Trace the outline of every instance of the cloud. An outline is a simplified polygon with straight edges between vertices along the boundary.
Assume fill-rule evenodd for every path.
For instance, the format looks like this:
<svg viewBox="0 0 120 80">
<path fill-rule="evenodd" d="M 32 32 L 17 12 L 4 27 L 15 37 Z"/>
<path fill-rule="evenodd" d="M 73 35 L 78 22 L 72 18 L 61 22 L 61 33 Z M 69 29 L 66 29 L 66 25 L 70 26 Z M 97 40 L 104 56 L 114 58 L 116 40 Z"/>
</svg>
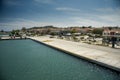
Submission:
<svg viewBox="0 0 120 80">
<path fill-rule="evenodd" d="M 8 22 L 0 23 L 0 29 L 7 30 L 20 29 L 23 27 L 29 28 L 31 27 L 38 26 L 36 27 L 42 26 L 51 25 L 59 27 L 63 26 L 67 26 L 63 23 L 61 22 L 52 22 L 44 21 L 46 22 L 41 21 L 27 20 L 28 19 L 18 18 L 5 18 L 12 21 L 10 22 L 11 21 Z"/>
<path fill-rule="evenodd" d="M 13 0 L 3 0 L 3 2 L 5 5 L 12 6 L 21 5 L 17 2 L 19 1 Z"/>
<path fill-rule="evenodd" d="M 102 27 L 102 26 L 120 26 L 119 20 L 120 21 L 120 16 L 117 16 L 117 15 L 91 15 L 91 14 L 90 15 L 87 15 L 88 17 L 85 17 L 83 16 L 82 17 L 80 16 L 78 17 L 77 15 L 76 17 L 71 17 L 72 22 L 73 21 L 73 23 L 75 23 L 78 24 L 82 26 L 84 25 L 84 26 L 90 26 L 91 25 L 91 26 L 95 26 L 95 27 Z M 89 17 L 89 16 L 91 16 Z M 91 17 L 92 16 L 92 17 Z"/>
<path fill-rule="evenodd" d="M 28 26 L 26 27 L 31 27 L 36 24 L 34 23 L 36 22 L 28 20 L 20 18 L 6 18 L 4 19 L 8 20 L 8 22 L 1 22 L 0 25 L 0 29 L 12 30 L 13 29 L 20 29 L 25 26 L 25 27 Z M 9 21 L 10 19 L 12 21 Z"/>
<path fill-rule="evenodd" d="M 111 22 L 114 23 L 120 24 L 119 22 L 120 20 L 120 8 L 114 8 L 116 9 L 110 8 L 98 8 L 100 9 L 96 9 L 99 13 L 99 15 L 95 16 L 98 18 L 102 20 L 107 21 L 111 23 Z"/>
<path fill-rule="evenodd" d="M 99 22 L 95 21 L 94 21 L 91 19 L 79 17 L 71 17 L 72 20 L 73 18 L 73 22 L 80 25 L 81 26 L 94 26 L 98 25 Z M 97 23 L 96 24 L 96 22 L 97 22 Z"/>
<path fill-rule="evenodd" d="M 52 4 L 56 2 L 53 0 L 34 0 L 35 2 L 39 3 L 48 4 Z"/>
<path fill-rule="evenodd" d="M 120 13 L 120 7 L 116 7 L 118 8 L 100 8 L 96 9 L 97 12 L 107 14 L 114 14 L 119 15 Z"/>
<path fill-rule="evenodd" d="M 29 26 L 33 24 L 33 25 L 37 23 L 34 21 L 29 20 L 21 18 L 5 18 L 8 19 L 8 22 L 0 23 L 0 25 L 1 25 L 4 26 L 2 25 L 8 26 L 6 25 L 10 26 L 8 25 L 15 26 Z M 12 21 L 9 21 L 10 20 Z"/>
<path fill-rule="evenodd" d="M 81 10 L 79 9 L 72 8 L 64 7 L 59 7 L 55 9 L 59 11 L 72 12 L 79 12 Z"/>
<path fill-rule="evenodd" d="M 120 21 L 120 16 L 118 15 L 101 15 L 103 16 L 98 16 L 98 18 L 104 20 L 105 21 L 114 22 L 115 23 Z"/>
<path fill-rule="evenodd" d="M 78 18 L 74 19 L 74 21 L 75 23 L 80 25 L 81 26 L 89 26 L 100 27 L 105 26 L 112 25 L 114 24 L 109 24 L 105 22 L 91 19 L 79 18 Z"/>
<path fill-rule="evenodd" d="M 71 21 L 74 21 L 71 23 L 74 23 L 75 25 L 75 23 L 82 26 L 84 25 L 89 26 L 89 25 L 98 27 L 107 26 L 118 26 L 116 25 L 120 26 L 120 21 L 119 23 L 120 19 L 120 14 L 119 16 L 120 12 L 120 8 L 114 8 L 116 9 L 110 8 L 98 8 L 100 9 L 95 9 L 95 12 L 94 13 L 88 12 L 90 13 L 85 12 L 83 14 L 81 10 L 81 12 L 75 12 L 77 13 L 72 12 L 67 14 L 75 14 L 70 17 Z"/>
<path fill-rule="evenodd" d="M 96 10 L 96 11 L 103 12 L 111 12 L 115 11 L 111 8 L 99 8 L 97 9 Z"/>
</svg>

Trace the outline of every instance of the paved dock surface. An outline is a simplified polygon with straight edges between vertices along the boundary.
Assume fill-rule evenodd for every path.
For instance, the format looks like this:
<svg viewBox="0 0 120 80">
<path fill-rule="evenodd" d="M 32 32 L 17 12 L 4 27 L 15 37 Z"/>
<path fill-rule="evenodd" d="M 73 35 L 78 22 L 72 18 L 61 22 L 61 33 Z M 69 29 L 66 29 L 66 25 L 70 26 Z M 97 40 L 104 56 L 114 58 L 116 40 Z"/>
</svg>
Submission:
<svg viewBox="0 0 120 80">
<path fill-rule="evenodd" d="M 88 60 L 96 61 L 94 62 L 97 63 L 103 66 L 105 66 L 111 68 L 115 70 L 120 71 L 120 49 L 118 48 L 115 49 L 113 48 L 100 46 L 87 44 L 78 42 L 67 41 L 65 40 L 53 38 L 45 37 L 29 37 L 34 40 L 39 41 L 50 46 L 52 46 L 60 49 L 66 51 L 70 52 L 75 55 L 79 56 L 83 56 L 83 57 L 88 58 Z"/>
</svg>

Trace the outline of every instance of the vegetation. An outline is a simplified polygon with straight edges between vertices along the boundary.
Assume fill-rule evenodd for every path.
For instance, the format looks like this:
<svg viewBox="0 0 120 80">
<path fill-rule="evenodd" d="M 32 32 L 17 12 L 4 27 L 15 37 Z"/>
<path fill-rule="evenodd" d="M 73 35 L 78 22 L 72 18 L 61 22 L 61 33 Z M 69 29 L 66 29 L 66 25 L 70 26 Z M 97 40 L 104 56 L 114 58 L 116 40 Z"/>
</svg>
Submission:
<svg viewBox="0 0 120 80">
<path fill-rule="evenodd" d="M 0 32 L 4 32 L 3 28 Z"/>
<path fill-rule="evenodd" d="M 76 29 L 73 29 L 69 32 L 72 33 L 76 33 L 77 32 Z"/>
<path fill-rule="evenodd" d="M 92 32 L 93 34 L 97 34 L 102 35 L 103 29 L 99 28 L 95 28 Z"/>
<path fill-rule="evenodd" d="M 92 26 L 88 26 L 88 28 L 92 28 Z"/>
<path fill-rule="evenodd" d="M 19 35 L 20 30 L 12 30 L 11 32 L 11 36 L 12 35 L 20 36 L 20 33 Z"/>
<path fill-rule="evenodd" d="M 58 34 L 56 32 L 52 32 L 51 31 L 50 35 L 54 36 Z"/>
<path fill-rule="evenodd" d="M 27 29 L 24 27 L 23 26 L 21 30 L 24 32 L 26 32 Z"/>
</svg>

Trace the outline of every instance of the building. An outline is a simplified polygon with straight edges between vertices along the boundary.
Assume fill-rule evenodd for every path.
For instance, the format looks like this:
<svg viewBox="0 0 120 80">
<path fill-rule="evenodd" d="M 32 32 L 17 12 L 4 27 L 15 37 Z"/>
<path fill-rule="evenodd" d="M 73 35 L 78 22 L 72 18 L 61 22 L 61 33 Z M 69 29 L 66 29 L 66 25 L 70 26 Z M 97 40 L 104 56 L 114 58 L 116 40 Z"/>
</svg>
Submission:
<svg viewBox="0 0 120 80">
<path fill-rule="evenodd" d="M 105 28 L 103 32 L 103 41 L 108 42 L 106 43 L 114 42 L 118 45 L 120 45 L 120 28 L 116 29 L 117 28 L 108 29 L 110 28 Z"/>
</svg>

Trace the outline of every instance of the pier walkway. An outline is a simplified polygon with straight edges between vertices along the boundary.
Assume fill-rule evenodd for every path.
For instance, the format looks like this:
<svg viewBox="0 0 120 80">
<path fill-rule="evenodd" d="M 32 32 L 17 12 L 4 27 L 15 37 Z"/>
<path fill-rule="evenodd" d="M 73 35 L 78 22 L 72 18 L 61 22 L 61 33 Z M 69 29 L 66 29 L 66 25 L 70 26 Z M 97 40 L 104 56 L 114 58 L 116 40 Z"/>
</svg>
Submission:
<svg viewBox="0 0 120 80">
<path fill-rule="evenodd" d="M 60 39 L 46 37 L 42 36 L 44 37 L 28 37 L 30 38 L 39 42 L 39 41 L 45 44 L 58 49 L 62 50 L 66 52 L 68 52 L 73 55 L 83 58 L 84 58 L 90 61 L 101 65 L 112 69 L 116 70 L 120 72 L 120 49 L 116 48 L 116 49 L 108 47 L 99 46 L 95 45 L 91 45 L 83 43 L 77 42 L 68 41 Z"/>
</svg>

